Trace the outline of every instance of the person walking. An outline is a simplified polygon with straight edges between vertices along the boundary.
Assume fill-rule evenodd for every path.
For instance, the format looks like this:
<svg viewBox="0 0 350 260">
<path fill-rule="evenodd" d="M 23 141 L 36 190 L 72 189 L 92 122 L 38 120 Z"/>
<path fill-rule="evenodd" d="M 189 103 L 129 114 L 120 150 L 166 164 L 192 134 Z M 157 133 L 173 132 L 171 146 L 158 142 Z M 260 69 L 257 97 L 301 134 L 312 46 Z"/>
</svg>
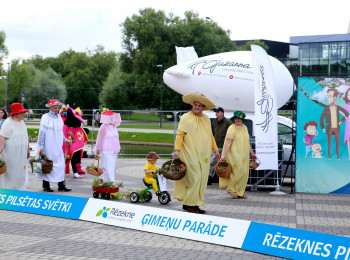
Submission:
<svg viewBox="0 0 350 260">
<path fill-rule="evenodd" d="M 230 126 L 226 134 L 224 146 L 221 157 L 221 160 L 225 160 L 232 166 L 232 171 L 228 179 L 219 177 L 219 188 L 225 188 L 232 198 L 237 199 L 247 199 L 245 192 L 249 174 L 249 152 L 253 159 L 257 159 L 257 157 L 250 146 L 249 135 L 247 128 L 243 123 L 243 120 L 245 120 L 246 114 L 240 111 L 235 111 L 233 116 L 234 124 Z"/>
<path fill-rule="evenodd" d="M 97 159 L 101 153 L 101 167 L 104 172 L 100 177 L 103 181 L 110 182 L 115 182 L 115 173 L 117 156 L 120 151 L 120 147 L 119 136 L 117 129 L 121 122 L 121 118 L 120 114 L 109 110 L 106 110 L 101 117 L 101 122 L 102 124 L 100 128 L 97 136 L 95 149 L 96 153 L 94 158 Z"/>
<path fill-rule="evenodd" d="M 219 154 L 221 155 L 223 146 L 225 139 L 226 133 L 229 127 L 232 123 L 229 119 L 225 118 L 224 113 L 224 109 L 221 107 L 216 108 L 218 109 L 214 109 L 217 119 L 212 120 L 211 126 L 213 134 L 216 144 L 217 145 Z M 216 157 L 214 153 L 212 153 L 211 160 L 209 175 L 208 181 L 208 185 L 210 185 L 213 183 L 217 183 L 219 179 L 218 178 L 214 169 L 217 162 Z"/>
<path fill-rule="evenodd" d="M 28 137 L 27 128 L 23 120 L 25 112 L 29 111 L 24 109 L 21 103 L 13 103 L 11 106 L 10 118 L 6 119 L 1 128 L 0 133 L 0 151 L 2 159 L 7 165 L 7 171 L 0 175 L 0 188 L 24 190 L 27 188 L 28 181 L 27 166 L 27 160 L 30 155 L 29 141 Z"/>
<path fill-rule="evenodd" d="M 184 162 L 187 168 L 186 175 L 180 180 L 175 181 L 174 198 L 178 200 L 183 205 L 183 209 L 191 213 L 198 213 L 203 214 L 207 211 L 198 208 L 204 205 L 204 196 L 206 191 L 210 164 L 211 151 L 215 152 L 217 159 L 221 158 L 220 157 L 211 129 L 210 120 L 207 115 L 203 114 L 203 110 L 212 110 L 216 105 L 208 98 L 199 94 L 189 94 L 182 97 L 184 102 L 192 105 L 192 110 L 181 117 L 178 128 L 175 144 L 175 151 L 172 157 L 174 159 L 178 158 Z"/>
<path fill-rule="evenodd" d="M 40 123 L 40 127 L 37 146 L 37 151 L 38 155 L 44 154 L 48 159 L 53 160 L 53 169 L 49 174 L 37 173 L 36 174 L 37 177 L 43 180 L 43 191 L 48 192 L 54 192 L 50 187 L 50 182 L 58 182 L 58 191 L 63 191 L 68 192 L 72 189 L 68 189 L 65 184 L 65 160 L 62 148 L 64 142 L 71 145 L 71 141 L 64 137 L 63 132 L 63 121 L 59 112 L 60 108 L 63 104 L 56 99 L 49 101 L 45 106 L 51 110 L 42 116 Z"/>
<path fill-rule="evenodd" d="M 0 130 L 3 124 L 7 118 L 7 113 L 5 109 L 4 108 L 0 108 Z"/>
</svg>

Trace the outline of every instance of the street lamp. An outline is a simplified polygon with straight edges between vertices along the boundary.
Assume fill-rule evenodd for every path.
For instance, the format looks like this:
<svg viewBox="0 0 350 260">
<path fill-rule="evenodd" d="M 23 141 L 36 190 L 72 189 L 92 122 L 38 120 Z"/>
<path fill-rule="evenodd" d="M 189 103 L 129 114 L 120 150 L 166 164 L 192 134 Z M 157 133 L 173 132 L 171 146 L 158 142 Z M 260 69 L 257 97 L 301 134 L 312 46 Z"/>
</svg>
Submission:
<svg viewBox="0 0 350 260">
<path fill-rule="evenodd" d="M 163 112 L 162 114 L 163 106 L 163 82 L 162 78 L 163 72 L 163 66 L 164 65 L 161 64 L 157 65 L 157 68 L 160 68 L 161 74 L 161 90 L 160 105 L 161 114 L 160 119 L 160 128 L 162 128 L 162 122 Z"/>
<path fill-rule="evenodd" d="M 206 19 L 212 22 L 213 26 L 213 55 L 215 52 L 215 24 L 213 20 L 209 17 L 205 17 Z"/>
<path fill-rule="evenodd" d="M 5 109 L 7 112 L 7 91 L 8 83 L 7 76 L 0 76 L 0 79 L 6 79 L 5 92 Z"/>
</svg>

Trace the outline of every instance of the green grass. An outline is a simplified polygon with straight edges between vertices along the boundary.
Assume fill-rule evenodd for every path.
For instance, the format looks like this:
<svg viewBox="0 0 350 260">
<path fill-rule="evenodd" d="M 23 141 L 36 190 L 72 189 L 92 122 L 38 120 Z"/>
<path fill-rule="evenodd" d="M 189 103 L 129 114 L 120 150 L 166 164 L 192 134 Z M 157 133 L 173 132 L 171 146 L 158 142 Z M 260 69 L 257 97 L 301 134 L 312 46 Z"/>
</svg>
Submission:
<svg viewBox="0 0 350 260">
<path fill-rule="evenodd" d="M 123 128 L 130 128 L 147 129 L 160 129 L 172 130 L 174 129 L 174 125 L 162 125 L 162 129 L 159 125 L 141 124 L 122 124 L 118 127 Z"/>
</svg>

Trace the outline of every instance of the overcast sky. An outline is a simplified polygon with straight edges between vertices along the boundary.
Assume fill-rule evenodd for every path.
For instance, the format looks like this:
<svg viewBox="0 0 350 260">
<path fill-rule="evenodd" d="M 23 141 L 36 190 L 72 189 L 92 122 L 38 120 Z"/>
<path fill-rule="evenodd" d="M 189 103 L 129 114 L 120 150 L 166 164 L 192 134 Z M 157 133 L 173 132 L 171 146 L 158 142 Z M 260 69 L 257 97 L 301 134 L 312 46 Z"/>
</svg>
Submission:
<svg viewBox="0 0 350 260">
<path fill-rule="evenodd" d="M 107 51 L 112 50 L 117 52 L 122 51 L 121 42 L 122 37 L 120 24 L 128 17 L 139 13 L 140 9 L 151 7 L 157 10 L 163 10 L 168 14 L 172 12 L 183 19 L 185 11 L 190 10 L 198 13 L 201 18 L 209 17 L 225 30 L 231 30 L 231 40 L 262 39 L 289 42 L 289 36 L 332 34 L 340 34 L 347 33 L 350 19 L 350 0 L 295 0 L 291 1 L 283 0 L 218 0 L 214 1 L 194 0 L 178 0 L 174 1 L 164 0 L 30 0 L 1 0 L 0 29 L 6 32 L 7 38 L 5 43 L 10 52 L 10 59 L 19 57 L 26 58 L 36 54 L 46 57 L 50 56 L 55 57 L 66 50 L 84 51 L 93 49 L 99 44 L 103 45 Z"/>
</svg>

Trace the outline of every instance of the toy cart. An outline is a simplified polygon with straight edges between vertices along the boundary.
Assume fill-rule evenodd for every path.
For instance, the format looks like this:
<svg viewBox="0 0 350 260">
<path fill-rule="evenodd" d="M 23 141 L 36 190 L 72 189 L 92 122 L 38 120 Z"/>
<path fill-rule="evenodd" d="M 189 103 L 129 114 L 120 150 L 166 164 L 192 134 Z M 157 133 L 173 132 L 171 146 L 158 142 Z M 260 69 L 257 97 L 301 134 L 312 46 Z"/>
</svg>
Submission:
<svg viewBox="0 0 350 260">
<path fill-rule="evenodd" d="M 98 198 L 100 196 L 104 199 L 109 199 L 111 198 L 111 194 L 116 193 L 119 191 L 119 187 L 110 188 L 102 187 L 98 187 L 92 186 L 93 191 L 93 196 L 94 198 Z"/>
</svg>

